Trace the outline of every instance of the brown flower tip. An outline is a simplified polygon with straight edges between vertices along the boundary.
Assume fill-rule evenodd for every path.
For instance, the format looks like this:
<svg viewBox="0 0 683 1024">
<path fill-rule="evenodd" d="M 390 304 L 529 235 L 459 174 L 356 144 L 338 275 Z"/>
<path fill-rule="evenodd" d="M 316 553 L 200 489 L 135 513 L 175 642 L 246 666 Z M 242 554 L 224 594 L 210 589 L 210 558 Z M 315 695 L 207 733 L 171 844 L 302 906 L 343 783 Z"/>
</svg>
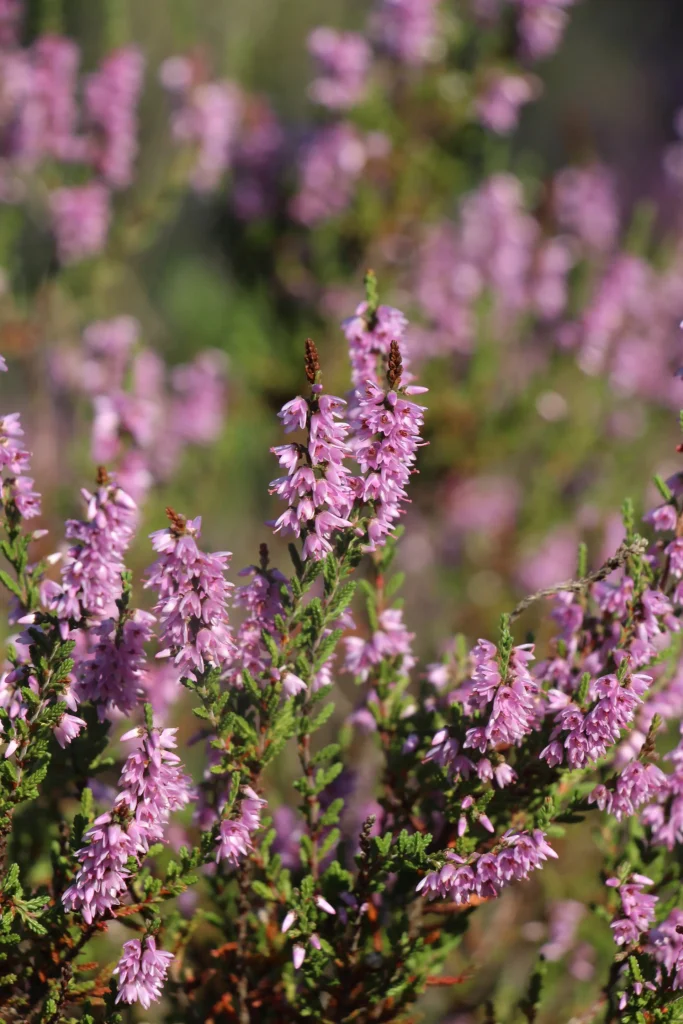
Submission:
<svg viewBox="0 0 683 1024">
<path fill-rule="evenodd" d="M 259 550 L 260 564 L 261 569 L 265 572 L 267 570 L 269 562 L 269 551 L 268 546 L 265 542 L 260 544 Z"/>
<path fill-rule="evenodd" d="M 387 377 L 388 383 L 393 390 L 400 385 L 403 369 L 400 349 L 397 341 L 391 341 L 388 360 Z"/>
<path fill-rule="evenodd" d="M 186 529 L 186 518 L 182 515 L 176 512 L 170 507 L 166 507 L 165 511 L 170 523 L 170 531 L 177 536 L 180 536 L 184 534 Z"/>
<path fill-rule="evenodd" d="M 317 348 L 313 340 L 308 338 L 305 343 L 305 371 L 308 382 L 312 385 L 316 383 L 317 376 L 320 372 L 320 363 Z"/>
<path fill-rule="evenodd" d="M 98 486 L 106 486 L 109 482 L 109 476 L 106 467 L 101 465 L 97 467 L 96 481 Z"/>
</svg>

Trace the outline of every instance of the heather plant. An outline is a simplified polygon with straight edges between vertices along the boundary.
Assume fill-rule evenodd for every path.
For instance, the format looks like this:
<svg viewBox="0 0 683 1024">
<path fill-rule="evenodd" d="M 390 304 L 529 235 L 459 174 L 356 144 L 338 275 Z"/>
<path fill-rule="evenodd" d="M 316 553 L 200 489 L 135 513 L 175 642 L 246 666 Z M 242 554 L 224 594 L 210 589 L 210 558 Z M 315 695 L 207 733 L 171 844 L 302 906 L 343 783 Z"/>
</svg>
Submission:
<svg viewBox="0 0 683 1024">
<path fill-rule="evenodd" d="M 392 571 L 428 411 L 401 354 L 402 314 L 379 304 L 375 279 L 369 275 L 363 312 L 348 326 L 354 386 L 344 400 L 328 392 L 317 346 L 305 342 L 304 393 L 287 401 L 278 415 L 288 440 L 272 449 L 282 474 L 271 483 L 274 539 L 289 534 L 289 568 L 275 569 L 268 541 L 235 589 L 228 553 L 203 550 L 200 520 L 167 508 L 167 524 L 149 537 L 157 558 L 139 581 L 126 569 L 127 552 L 141 521 L 135 501 L 103 466 L 80 519 L 66 522 L 66 549 L 42 562 L 31 561 L 40 506 L 17 414 L 4 415 L 2 426 L 2 583 L 12 598 L 11 630 L 0 691 L 2 883 L 0 1006 L 6 1021 L 123 1021 L 136 1005 L 176 1021 L 398 1021 L 412 1019 L 414 1004 L 429 985 L 467 986 L 482 965 L 467 953 L 478 916 L 563 858 L 571 831 L 590 829 L 599 852 L 602 887 L 592 900 L 559 903 L 550 935 L 517 998 L 471 986 L 462 1004 L 475 1020 L 541 1020 L 549 965 L 567 954 L 582 914 L 609 923 L 614 944 L 581 1017 L 585 1021 L 674 1021 L 682 1016 L 683 948 L 680 939 L 681 750 L 675 738 L 681 709 L 678 661 L 683 572 L 679 531 L 681 475 L 655 481 L 662 495 L 640 534 L 629 501 L 623 506 L 625 540 L 600 569 L 588 572 L 583 549 L 576 578 L 531 595 L 503 617 L 498 635 L 469 645 L 460 637 L 442 662 L 420 667 L 398 595 L 403 579 Z M 186 690 L 199 731 L 186 740 L 154 714 L 152 659 L 169 660 L 178 696 Z M 292 781 L 298 828 L 279 829 L 271 797 L 273 775 L 295 750 L 298 766 Z M 515 636 L 521 616 L 539 600 L 550 604 L 545 638 Z M 356 684 L 357 706 L 335 735 L 328 731 L 344 676 Z M 353 761 L 357 733 L 368 735 L 373 753 L 370 786 L 365 795 Z M 590 947 L 574 958 L 576 977 L 591 975 Z M 203 752 L 194 777 L 185 769 L 196 744 Z M 454 954 L 464 963 L 459 976 L 444 973 Z M 147 590 L 152 610 L 135 607 Z"/>
</svg>

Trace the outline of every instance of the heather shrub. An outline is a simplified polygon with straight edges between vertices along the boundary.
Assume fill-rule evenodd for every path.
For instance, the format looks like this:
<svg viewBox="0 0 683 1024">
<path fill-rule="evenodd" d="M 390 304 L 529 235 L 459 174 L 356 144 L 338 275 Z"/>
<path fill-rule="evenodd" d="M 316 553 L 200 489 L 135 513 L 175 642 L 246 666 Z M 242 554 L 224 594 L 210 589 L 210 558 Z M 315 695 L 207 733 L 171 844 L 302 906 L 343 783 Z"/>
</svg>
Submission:
<svg viewBox="0 0 683 1024">
<path fill-rule="evenodd" d="M 0 2 L 0 351 L 0 540 L 4 662 L 0 676 L 0 1021 L 15 1022 L 408 1022 L 683 1021 L 683 918 L 679 845 L 683 838 L 680 629 L 683 601 L 683 478 L 674 417 L 680 403 L 680 140 L 661 153 L 659 205 L 627 202 L 618 171 L 591 154 L 547 172 L 507 143 L 527 107 L 542 101 L 544 72 L 584 0 L 376 0 L 350 26 L 316 26 L 296 51 L 310 60 L 308 86 L 295 109 L 223 70 L 212 46 L 141 45 L 131 5 L 106 1 L 88 23 L 71 3 Z M 217 272 L 186 225 L 211 225 Z"/>
</svg>

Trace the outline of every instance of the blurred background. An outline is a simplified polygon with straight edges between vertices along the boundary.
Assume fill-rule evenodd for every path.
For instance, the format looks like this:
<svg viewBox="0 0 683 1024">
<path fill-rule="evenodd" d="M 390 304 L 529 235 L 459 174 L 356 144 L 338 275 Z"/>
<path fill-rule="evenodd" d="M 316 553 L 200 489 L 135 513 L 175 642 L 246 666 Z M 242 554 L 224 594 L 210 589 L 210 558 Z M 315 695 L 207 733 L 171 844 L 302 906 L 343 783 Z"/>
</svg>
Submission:
<svg viewBox="0 0 683 1024">
<path fill-rule="evenodd" d="M 439 658 L 455 635 L 491 635 L 501 614 L 527 593 L 575 575 L 579 542 L 586 541 L 593 568 L 614 552 L 622 536 L 620 504 L 629 495 L 640 512 L 652 498 L 651 476 L 676 471 L 683 306 L 683 63 L 683 8 L 673 0 L 441 0 L 423 0 L 413 25 L 399 24 L 400 5 L 352 0 L 100 0 L 0 1 L 0 348 L 12 370 L 0 382 L 3 412 L 21 411 L 44 501 L 42 555 L 60 546 L 65 516 L 79 514 L 79 488 L 92 486 L 98 462 L 117 470 L 141 503 L 143 522 L 132 559 L 138 572 L 152 560 L 146 533 L 163 526 L 165 505 L 202 519 L 205 547 L 232 550 L 235 572 L 257 559 L 259 542 L 268 540 L 274 563 L 286 568 L 286 548 L 264 524 L 278 512 L 267 485 L 276 472 L 269 448 L 282 440 L 276 411 L 303 387 L 303 339 L 317 340 L 327 387 L 342 396 L 350 390 L 348 344 L 340 325 L 364 299 L 364 272 L 375 269 L 381 300 L 409 317 L 403 351 L 415 377 L 429 386 L 427 431 L 398 558 L 407 578 L 404 613 L 422 665 Z M 479 913 L 463 961 L 488 957 L 475 985 L 484 990 L 504 953 L 515 991 L 564 901 L 573 899 L 578 880 L 544 871 L 543 878 Z M 556 989 L 563 1020 L 587 999 L 597 953 L 580 935 L 565 946 Z M 425 1001 L 426 1020 L 467 1023 L 467 1003 L 442 991 Z M 570 855 L 590 867 L 590 836 L 580 834 Z M 521 620 L 520 635 L 538 626 L 536 608 Z M 354 706 L 342 683 L 341 718 Z"/>
</svg>

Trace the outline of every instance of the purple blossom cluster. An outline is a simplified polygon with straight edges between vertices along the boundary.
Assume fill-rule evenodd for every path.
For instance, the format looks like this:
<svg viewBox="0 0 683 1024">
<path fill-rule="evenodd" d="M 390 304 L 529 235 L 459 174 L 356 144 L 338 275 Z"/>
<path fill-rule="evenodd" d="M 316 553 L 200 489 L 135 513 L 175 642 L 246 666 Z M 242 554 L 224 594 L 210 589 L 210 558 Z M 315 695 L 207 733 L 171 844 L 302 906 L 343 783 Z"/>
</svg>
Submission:
<svg viewBox="0 0 683 1024">
<path fill-rule="evenodd" d="M 345 649 L 344 669 L 364 682 L 368 680 L 373 670 L 383 661 L 389 659 L 399 659 L 400 672 L 405 675 L 409 673 L 416 663 L 412 650 L 413 634 L 407 631 L 403 619 L 403 611 L 399 608 L 387 608 L 378 615 L 378 627 L 368 639 L 353 635 L 344 637 Z"/>
<path fill-rule="evenodd" d="M 0 458 L 1 490 L 0 499 L 3 506 L 10 503 L 22 518 L 27 519 L 40 515 L 41 509 L 41 496 L 34 489 L 34 479 L 28 475 L 31 470 L 31 453 L 24 448 L 22 439 L 24 435 L 18 412 L 0 417 Z M 7 371 L 4 359 L 0 356 L 0 371 Z"/>
<path fill-rule="evenodd" d="M 92 640 L 92 652 L 88 658 L 78 661 L 76 689 L 79 701 L 91 701 L 96 707 L 101 721 L 115 712 L 128 716 L 144 695 L 147 671 L 146 666 L 145 645 L 152 639 L 154 616 L 141 610 L 136 610 L 121 620 L 107 619 L 93 627 L 90 633 Z"/>
<path fill-rule="evenodd" d="M 144 949 L 140 940 L 132 939 L 124 943 L 122 956 L 113 972 L 118 978 L 118 990 L 116 1001 L 128 1003 L 139 1002 L 147 1010 L 151 1003 L 159 1000 L 173 954 L 156 948 L 156 939 L 152 936 L 147 936 L 144 940 Z"/>
<path fill-rule="evenodd" d="M 449 852 L 447 861 L 440 869 L 425 876 L 416 888 L 430 899 L 445 898 L 459 905 L 468 905 L 475 896 L 481 899 L 497 898 L 505 887 L 513 882 L 527 879 L 532 871 L 540 868 L 548 858 L 557 858 L 557 854 L 547 842 L 545 835 L 540 829 L 529 832 L 515 832 L 511 830 L 505 834 L 494 849 L 490 853 L 475 854 L 468 859 Z"/>
<path fill-rule="evenodd" d="M 60 584 L 48 579 L 41 585 L 44 604 L 58 617 L 63 636 L 67 635 L 71 624 L 77 624 L 85 619 L 97 622 L 115 614 L 115 603 L 122 595 L 122 574 L 125 568 L 124 556 L 134 534 L 137 523 L 137 506 L 130 496 L 118 485 L 115 479 L 102 474 L 97 489 L 93 494 L 84 489 L 81 493 L 86 504 L 86 516 L 84 520 L 68 520 L 66 524 L 66 539 L 71 542 L 63 559 Z"/>
<path fill-rule="evenodd" d="M 156 590 L 158 599 L 154 609 L 159 625 L 160 640 L 164 648 L 156 657 L 172 657 L 184 676 L 193 680 L 209 666 L 223 669 L 231 662 L 235 647 L 230 628 L 227 606 L 233 585 L 224 576 L 231 556 L 229 552 L 203 553 L 196 543 L 201 535 L 201 516 L 190 521 L 168 509 L 170 527 L 151 534 L 152 544 L 159 557 L 148 571 L 144 586 Z"/>
<path fill-rule="evenodd" d="M 121 739 L 139 739 L 138 747 L 127 757 L 119 782 L 121 788 L 112 811 L 99 816 L 84 837 L 84 846 L 75 854 L 80 865 L 73 882 L 64 892 L 61 900 L 68 911 L 79 911 L 89 925 L 96 917 L 108 914 L 120 903 L 131 873 L 127 865 L 130 857 L 139 862 L 152 844 L 164 840 L 164 828 L 172 812 L 181 808 L 190 800 L 190 779 L 183 774 L 179 757 L 174 752 L 177 729 L 152 730 L 135 728 Z"/>
<path fill-rule="evenodd" d="M 606 881 L 607 886 L 618 887 L 623 917 L 615 920 L 611 924 L 614 940 L 618 945 L 631 945 L 638 942 L 642 933 L 649 929 L 655 918 L 655 906 L 659 899 L 655 896 L 643 892 L 644 886 L 653 886 L 653 882 L 650 878 L 634 872 L 628 881 L 621 883 L 618 878 L 611 878 Z"/>
<path fill-rule="evenodd" d="M 227 861 L 229 867 L 235 868 L 249 853 L 253 848 L 251 835 L 260 828 L 261 821 L 260 817 L 262 809 L 266 806 L 266 801 L 260 798 L 250 786 L 244 786 L 242 792 L 242 796 L 238 808 L 238 818 L 224 818 L 221 822 L 217 845 L 216 862 Z"/>
<path fill-rule="evenodd" d="M 625 817 L 634 817 L 640 807 L 653 801 L 664 791 L 667 784 L 667 776 L 654 764 L 644 764 L 639 761 L 632 761 L 623 768 L 616 778 L 612 787 L 600 784 L 590 793 L 589 802 L 597 804 L 600 810 L 605 810 L 620 821 Z"/>
<path fill-rule="evenodd" d="M 409 66 L 418 66 L 430 61 L 437 55 L 437 45 L 439 34 L 438 11 L 439 0 L 379 0 L 371 22 L 373 33 L 380 49 L 390 55 L 398 61 Z"/>
<path fill-rule="evenodd" d="M 200 353 L 192 363 L 175 366 L 169 373 L 158 354 L 140 344 L 140 325 L 133 317 L 121 316 L 109 320 L 92 322 L 83 332 L 83 349 L 66 348 L 57 351 L 51 362 L 58 389 L 84 395 L 92 404 L 94 415 L 91 443 L 92 459 L 98 463 L 116 465 L 119 483 L 137 501 L 142 501 L 154 481 L 167 479 L 188 444 L 205 445 L 215 440 L 223 427 L 226 399 L 225 367 L 222 353 L 209 350 Z"/>
<path fill-rule="evenodd" d="M 236 656 L 227 673 L 227 678 L 234 683 L 240 683 L 242 670 L 246 670 L 256 678 L 266 675 L 272 678 L 273 672 L 277 672 L 272 666 L 272 657 L 263 640 L 263 631 L 274 637 L 280 636 L 274 621 L 283 611 L 281 588 L 289 585 L 287 579 L 278 569 L 269 569 L 267 565 L 267 549 L 262 547 L 262 562 L 260 566 L 250 566 L 240 572 L 240 576 L 251 576 L 249 583 L 236 589 L 233 603 L 247 612 L 236 632 Z"/>
<path fill-rule="evenodd" d="M 362 388 L 368 379 L 379 387 L 386 374 L 386 365 L 392 341 L 403 344 L 408 324 L 406 317 L 400 310 L 380 304 L 370 317 L 368 302 L 363 302 L 357 308 L 353 316 L 342 321 L 342 330 L 348 343 L 351 366 L 351 377 L 354 388 Z M 407 364 L 407 359 L 404 363 L 404 371 Z"/>
<path fill-rule="evenodd" d="M 279 415 L 286 432 L 307 429 L 307 444 L 292 443 L 271 449 L 288 474 L 271 482 L 270 491 L 287 502 L 289 508 L 273 523 L 275 532 L 304 537 L 302 557 L 319 560 L 332 550 L 332 539 L 336 531 L 351 526 L 349 518 L 355 498 L 350 469 L 345 464 L 351 453 L 347 440 L 348 424 L 341 419 L 346 406 L 344 400 L 323 393 L 322 385 L 314 382 L 310 401 L 298 397 L 284 405 Z"/>
<path fill-rule="evenodd" d="M 363 36 L 352 32 L 341 32 L 325 27 L 319 27 L 310 34 L 308 40 L 308 50 L 318 65 L 319 75 L 309 86 L 309 95 L 315 102 L 332 109 L 344 109 L 355 106 L 363 98 L 372 57 L 371 47 Z"/>
<path fill-rule="evenodd" d="M 352 440 L 353 454 L 361 470 L 357 485 L 359 499 L 369 504 L 372 510 L 368 527 L 369 551 L 383 545 L 403 511 L 402 506 L 407 500 L 407 484 L 414 469 L 418 448 L 423 444 L 420 433 L 423 423 L 424 408 L 411 401 L 410 396 L 423 393 L 428 389 L 416 385 L 400 386 L 402 370 L 398 345 L 394 343 L 394 357 L 398 360 L 393 382 L 386 391 L 369 379 L 356 394 L 358 428 Z"/>
<path fill-rule="evenodd" d="M 534 656 L 533 645 L 529 644 L 511 648 L 504 678 L 501 674 L 498 650 L 494 644 L 480 639 L 471 656 L 473 664 L 472 679 L 473 685 L 469 700 L 471 706 L 483 711 L 491 707 L 486 724 L 468 729 L 464 746 L 478 749 L 481 753 L 499 746 L 519 744 L 533 728 L 536 716 L 536 701 L 539 691 L 538 683 L 531 674 L 528 667 Z"/>
</svg>

